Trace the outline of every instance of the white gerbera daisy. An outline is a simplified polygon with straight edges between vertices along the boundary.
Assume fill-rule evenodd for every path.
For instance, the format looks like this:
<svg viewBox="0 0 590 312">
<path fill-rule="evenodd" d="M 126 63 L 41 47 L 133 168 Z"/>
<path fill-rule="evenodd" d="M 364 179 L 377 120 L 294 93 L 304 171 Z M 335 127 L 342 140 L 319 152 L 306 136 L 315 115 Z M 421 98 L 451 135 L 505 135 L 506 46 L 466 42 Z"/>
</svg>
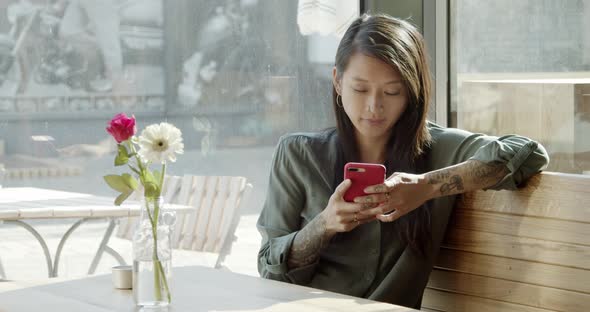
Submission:
<svg viewBox="0 0 590 312">
<path fill-rule="evenodd" d="M 145 161 L 164 163 L 168 160 L 172 162 L 176 161 L 176 154 L 183 154 L 184 145 L 182 141 L 182 135 L 180 130 L 174 126 L 168 123 L 152 124 L 144 129 L 138 139 L 138 142 L 140 149 L 138 153 Z"/>
</svg>

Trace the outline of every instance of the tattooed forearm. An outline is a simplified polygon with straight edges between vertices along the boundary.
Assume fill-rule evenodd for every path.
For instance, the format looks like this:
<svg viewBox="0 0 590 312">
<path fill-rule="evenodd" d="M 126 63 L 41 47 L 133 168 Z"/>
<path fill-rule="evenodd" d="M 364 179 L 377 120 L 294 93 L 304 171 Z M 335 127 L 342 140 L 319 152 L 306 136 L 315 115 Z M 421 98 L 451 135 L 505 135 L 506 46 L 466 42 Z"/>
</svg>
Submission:
<svg viewBox="0 0 590 312">
<path fill-rule="evenodd" d="M 287 263 L 289 268 L 294 268 L 303 266 L 314 263 L 319 257 L 320 252 L 327 244 L 331 237 L 327 234 L 325 221 L 321 215 L 318 215 L 301 230 L 297 234 L 291 247 L 290 254 Z"/>
<path fill-rule="evenodd" d="M 486 163 L 475 160 L 470 160 L 460 164 L 428 173 L 424 176 L 427 183 L 433 186 L 434 193 L 441 196 L 457 194 L 478 189 L 486 188 L 492 186 L 498 182 L 510 172 L 504 164 L 498 162 Z"/>
<path fill-rule="evenodd" d="M 447 195 L 451 193 L 456 190 L 457 191 L 461 192 L 464 190 L 463 181 L 460 175 L 455 175 L 450 178 L 448 183 L 444 183 L 440 188 L 440 193 L 443 195 Z"/>
<path fill-rule="evenodd" d="M 467 164 L 469 165 L 470 173 L 473 178 L 482 180 L 483 183 L 490 184 L 485 186 L 490 186 L 496 183 L 510 172 L 504 164 L 497 162 L 485 163 L 478 161 L 469 161 Z"/>
<path fill-rule="evenodd" d="M 448 180 L 451 175 L 451 170 L 449 169 L 444 169 L 442 170 L 433 172 L 427 176 L 427 177 L 428 184 L 436 184 L 441 183 L 447 180 Z"/>
</svg>

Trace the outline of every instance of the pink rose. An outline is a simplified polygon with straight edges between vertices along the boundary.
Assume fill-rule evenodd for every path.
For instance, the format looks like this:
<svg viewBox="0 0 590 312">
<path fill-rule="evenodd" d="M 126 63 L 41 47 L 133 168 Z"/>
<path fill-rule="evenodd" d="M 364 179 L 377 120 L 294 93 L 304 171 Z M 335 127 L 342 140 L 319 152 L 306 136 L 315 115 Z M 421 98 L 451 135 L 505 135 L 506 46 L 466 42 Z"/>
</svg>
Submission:
<svg viewBox="0 0 590 312">
<path fill-rule="evenodd" d="M 127 140 L 131 137 L 136 133 L 136 121 L 134 116 L 128 117 L 123 113 L 119 113 L 110 121 L 108 127 L 106 128 L 107 132 L 111 134 L 118 143 L 120 143 Z"/>
</svg>

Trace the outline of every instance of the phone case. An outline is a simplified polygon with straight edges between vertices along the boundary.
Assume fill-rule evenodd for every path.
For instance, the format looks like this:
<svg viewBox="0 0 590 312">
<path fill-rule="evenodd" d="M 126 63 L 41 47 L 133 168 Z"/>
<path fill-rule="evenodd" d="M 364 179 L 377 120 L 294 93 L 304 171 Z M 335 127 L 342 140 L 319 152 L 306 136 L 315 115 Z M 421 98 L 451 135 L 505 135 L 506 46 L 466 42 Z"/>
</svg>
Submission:
<svg viewBox="0 0 590 312">
<path fill-rule="evenodd" d="M 385 166 L 380 164 L 364 163 L 358 163 L 350 162 L 345 165 L 344 172 L 344 179 L 351 179 L 352 184 L 346 192 L 344 196 L 345 201 L 349 202 L 353 202 L 354 198 L 366 195 L 364 189 L 369 186 L 384 183 L 385 180 L 386 170 Z"/>
</svg>

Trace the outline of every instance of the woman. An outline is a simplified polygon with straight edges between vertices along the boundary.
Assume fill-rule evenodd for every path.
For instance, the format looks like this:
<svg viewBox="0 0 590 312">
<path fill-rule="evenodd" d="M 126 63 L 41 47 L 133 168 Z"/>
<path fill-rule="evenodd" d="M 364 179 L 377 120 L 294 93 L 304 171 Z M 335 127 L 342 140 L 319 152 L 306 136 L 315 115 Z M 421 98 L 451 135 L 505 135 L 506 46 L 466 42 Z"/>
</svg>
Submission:
<svg viewBox="0 0 590 312">
<path fill-rule="evenodd" d="M 426 121 L 430 92 L 430 79 L 423 39 L 417 29 L 407 22 L 384 15 L 364 15 L 352 23 L 338 47 L 333 75 L 333 106 L 337 123 L 337 128 L 318 133 L 288 135 L 282 138 L 275 152 L 267 198 L 257 225 L 264 239 L 259 254 L 258 270 L 263 277 L 416 308 L 420 308 L 422 295 L 440 245 L 457 194 L 480 189 L 514 189 L 528 178 L 546 167 L 548 159 L 545 149 L 535 141 L 515 135 L 497 138 L 455 129 L 446 129 Z M 351 184 L 349 180 L 342 181 L 344 164 L 351 161 L 386 164 L 389 176 L 384 184 L 369 187 L 364 191 L 370 195 L 355 198 L 355 202 L 345 202 L 342 197 Z"/>
</svg>

